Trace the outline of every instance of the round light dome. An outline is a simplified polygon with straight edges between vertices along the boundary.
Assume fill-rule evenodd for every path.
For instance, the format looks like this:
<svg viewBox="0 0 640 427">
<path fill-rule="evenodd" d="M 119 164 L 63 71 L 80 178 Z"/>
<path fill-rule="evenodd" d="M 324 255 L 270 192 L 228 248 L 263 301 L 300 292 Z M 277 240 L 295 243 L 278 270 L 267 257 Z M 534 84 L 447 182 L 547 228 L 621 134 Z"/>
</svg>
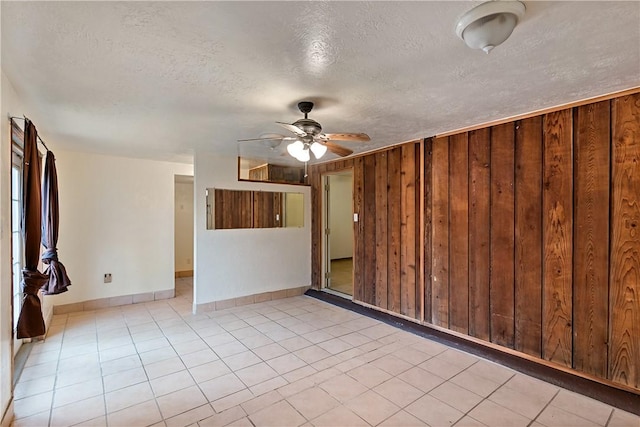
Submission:
<svg viewBox="0 0 640 427">
<path fill-rule="evenodd" d="M 471 49 L 481 49 L 487 54 L 495 47 L 504 42 L 512 33 L 519 20 L 524 16 L 525 8 L 524 4 L 518 1 L 491 1 L 480 5 L 466 13 L 458 22 L 456 28 L 456 33 Z"/>
</svg>

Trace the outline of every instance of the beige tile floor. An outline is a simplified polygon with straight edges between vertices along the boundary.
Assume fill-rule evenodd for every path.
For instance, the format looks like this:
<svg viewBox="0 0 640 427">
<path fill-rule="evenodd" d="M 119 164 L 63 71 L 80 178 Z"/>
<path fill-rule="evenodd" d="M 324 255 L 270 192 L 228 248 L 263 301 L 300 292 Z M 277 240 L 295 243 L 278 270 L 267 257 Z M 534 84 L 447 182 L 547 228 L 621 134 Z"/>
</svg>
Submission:
<svg viewBox="0 0 640 427">
<path fill-rule="evenodd" d="M 604 404 L 343 309 L 303 296 L 196 315 L 191 314 L 191 279 L 178 279 L 176 299 L 55 316 L 47 340 L 34 346 L 15 391 L 15 426 L 220 426 L 224 425 L 247 426 L 374 426 L 576 426 L 640 426 L 640 418 Z"/>
</svg>

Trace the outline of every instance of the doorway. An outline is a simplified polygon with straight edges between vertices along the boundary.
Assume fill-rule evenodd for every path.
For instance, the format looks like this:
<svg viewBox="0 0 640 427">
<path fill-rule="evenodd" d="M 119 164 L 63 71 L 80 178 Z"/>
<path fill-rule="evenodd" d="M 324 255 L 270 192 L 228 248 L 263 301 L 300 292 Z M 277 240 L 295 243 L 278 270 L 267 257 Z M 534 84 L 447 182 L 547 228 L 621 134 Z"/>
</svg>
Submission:
<svg viewBox="0 0 640 427">
<path fill-rule="evenodd" d="M 353 244 L 354 240 L 353 229 L 353 170 L 347 170 L 323 175 L 324 192 L 323 217 L 324 232 L 323 245 L 323 260 L 324 274 L 323 289 L 341 296 L 352 298 L 353 294 Z"/>
<path fill-rule="evenodd" d="M 175 278 L 189 278 L 185 282 L 191 282 L 193 277 L 194 239 L 194 181 L 193 176 L 175 175 L 174 226 L 174 245 L 175 267 Z"/>
</svg>

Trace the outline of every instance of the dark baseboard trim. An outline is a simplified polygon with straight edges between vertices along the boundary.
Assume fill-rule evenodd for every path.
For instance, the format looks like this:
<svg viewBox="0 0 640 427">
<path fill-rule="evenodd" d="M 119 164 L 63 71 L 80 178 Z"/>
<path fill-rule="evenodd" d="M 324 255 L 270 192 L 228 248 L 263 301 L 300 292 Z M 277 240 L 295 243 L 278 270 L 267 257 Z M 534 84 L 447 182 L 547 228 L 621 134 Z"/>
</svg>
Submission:
<svg viewBox="0 0 640 427">
<path fill-rule="evenodd" d="M 464 351 L 489 360 L 525 374 L 600 401 L 623 410 L 640 416 L 640 394 L 612 386 L 558 369 L 487 346 L 413 322 L 370 308 L 358 304 L 346 299 L 325 292 L 309 289 L 305 294 L 309 296 L 383 322 L 390 325 L 429 339 L 459 350 Z"/>
</svg>

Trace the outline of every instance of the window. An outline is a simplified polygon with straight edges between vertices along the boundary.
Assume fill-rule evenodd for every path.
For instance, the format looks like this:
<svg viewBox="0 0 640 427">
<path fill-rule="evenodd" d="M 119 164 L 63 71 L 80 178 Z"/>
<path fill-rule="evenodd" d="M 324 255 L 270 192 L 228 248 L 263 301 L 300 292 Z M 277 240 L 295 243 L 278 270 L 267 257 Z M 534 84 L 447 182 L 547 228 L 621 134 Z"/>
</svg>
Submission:
<svg viewBox="0 0 640 427">
<path fill-rule="evenodd" d="M 12 325 L 14 333 L 14 356 L 22 345 L 22 340 L 15 339 L 15 333 L 18 319 L 22 305 L 21 279 L 24 260 L 24 253 L 22 233 L 20 231 L 20 227 L 22 212 L 22 173 L 23 151 L 23 133 L 14 123 L 12 126 L 12 158 L 11 181 L 11 214 L 12 270 L 12 305 L 13 321 Z"/>
</svg>

